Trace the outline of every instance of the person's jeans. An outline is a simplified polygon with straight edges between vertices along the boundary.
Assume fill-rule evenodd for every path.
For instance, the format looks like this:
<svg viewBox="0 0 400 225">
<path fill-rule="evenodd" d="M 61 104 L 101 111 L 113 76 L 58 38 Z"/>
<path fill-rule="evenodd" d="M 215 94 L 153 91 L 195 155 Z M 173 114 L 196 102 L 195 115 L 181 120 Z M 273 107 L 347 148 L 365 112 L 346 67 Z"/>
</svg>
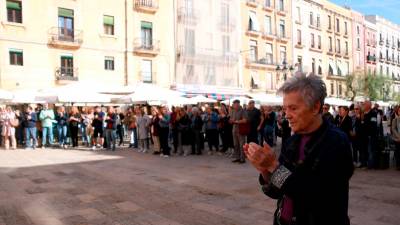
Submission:
<svg viewBox="0 0 400 225">
<path fill-rule="evenodd" d="M 160 133 L 159 133 L 161 149 L 162 149 L 162 153 L 165 155 L 170 155 L 170 150 L 168 142 L 169 136 L 169 128 L 167 127 L 165 127 L 160 128 Z"/>
<path fill-rule="evenodd" d="M 49 137 L 49 143 L 50 145 L 53 144 L 53 128 L 51 127 L 43 127 L 42 132 L 42 146 L 45 146 L 47 141 L 47 137 Z"/>
<path fill-rule="evenodd" d="M 114 151 L 116 147 L 116 130 L 112 129 L 106 129 L 106 137 L 107 145 L 107 149 L 111 149 L 111 146 L 113 151 Z"/>
<path fill-rule="evenodd" d="M 376 160 L 375 162 L 376 156 L 376 144 L 375 146 L 376 140 L 374 138 L 370 137 L 368 137 L 368 168 L 371 169 L 376 167 Z"/>
<path fill-rule="evenodd" d="M 67 132 L 67 126 L 65 125 L 57 125 L 58 136 L 58 140 L 60 145 L 61 146 L 65 144 L 66 144 Z"/>
<path fill-rule="evenodd" d="M 89 143 L 89 139 L 86 131 L 87 130 L 87 126 L 83 123 L 81 125 L 80 123 L 80 128 L 82 136 L 82 143 Z"/>
<path fill-rule="evenodd" d="M 36 129 L 36 127 L 31 127 L 33 128 L 25 128 L 25 135 L 26 141 L 25 141 L 27 149 L 28 148 L 33 147 L 31 148 L 36 148 L 37 141 L 36 132 L 37 134 Z M 31 137 L 33 140 L 33 145 L 31 145 L 31 139 L 30 141 Z"/>
</svg>

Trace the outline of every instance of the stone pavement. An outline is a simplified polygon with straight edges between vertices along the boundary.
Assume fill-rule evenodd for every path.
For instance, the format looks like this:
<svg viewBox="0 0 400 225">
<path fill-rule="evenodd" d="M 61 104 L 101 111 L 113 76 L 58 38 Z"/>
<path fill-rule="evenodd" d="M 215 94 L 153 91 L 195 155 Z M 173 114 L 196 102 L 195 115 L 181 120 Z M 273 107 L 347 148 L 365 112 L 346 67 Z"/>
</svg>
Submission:
<svg viewBox="0 0 400 225">
<path fill-rule="evenodd" d="M 22 150 L 10 151 L 0 150 L 0 225 L 153 225 L 231 225 L 236 224 L 251 225 L 272 224 L 272 217 L 276 203 L 262 194 L 257 182 L 257 173 L 248 163 L 241 165 L 231 163 L 229 159 L 223 156 L 197 156 L 161 158 L 150 154 L 137 153 L 131 150 L 120 150 L 115 152 L 79 150 Z M 400 172 L 392 170 L 380 171 L 365 171 L 357 170 L 351 181 L 350 210 L 352 225 L 400 225 Z"/>
</svg>

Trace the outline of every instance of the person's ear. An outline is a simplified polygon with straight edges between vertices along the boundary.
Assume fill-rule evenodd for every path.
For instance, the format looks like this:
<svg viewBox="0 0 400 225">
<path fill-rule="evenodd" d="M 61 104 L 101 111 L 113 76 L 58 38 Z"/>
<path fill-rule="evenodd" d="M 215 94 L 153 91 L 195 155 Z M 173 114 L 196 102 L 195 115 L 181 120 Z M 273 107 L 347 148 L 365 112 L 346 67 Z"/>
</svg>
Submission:
<svg viewBox="0 0 400 225">
<path fill-rule="evenodd" d="M 314 115 L 318 115 L 320 113 L 321 109 L 322 106 L 320 102 L 318 102 L 314 104 L 313 113 Z"/>
</svg>

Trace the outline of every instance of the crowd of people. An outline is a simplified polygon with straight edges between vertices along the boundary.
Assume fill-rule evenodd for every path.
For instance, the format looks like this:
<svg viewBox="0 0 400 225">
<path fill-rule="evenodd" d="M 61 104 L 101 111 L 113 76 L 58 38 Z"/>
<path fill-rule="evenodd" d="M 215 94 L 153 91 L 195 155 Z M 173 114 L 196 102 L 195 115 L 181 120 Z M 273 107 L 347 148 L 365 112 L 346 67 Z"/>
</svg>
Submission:
<svg viewBox="0 0 400 225">
<path fill-rule="evenodd" d="M 234 100 L 232 106 L 221 104 L 217 107 L 212 106 L 198 107 L 187 106 L 169 108 L 165 106 L 159 107 L 153 106 L 107 107 L 68 107 L 68 112 L 65 106 L 51 107 L 47 104 L 38 105 L 35 109 L 28 105 L 21 111 L 8 106 L 0 109 L 0 123 L 2 134 L 0 144 L 7 149 L 16 149 L 17 145 L 28 149 L 45 148 L 49 147 L 66 149 L 81 146 L 88 147 L 93 150 L 104 149 L 115 151 L 117 147 L 126 144 L 140 152 L 147 153 L 152 149 L 152 153 L 167 157 L 171 155 L 181 155 L 186 156 L 195 154 L 200 155 L 207 150 L 208 154 L 225 154 L 233 158 L 233 162 L 244 163 L 243 145 L 252 142 L 262 145 L 265 141 L 269 146 L 275 146 L 277 142 L 277 136 L 281 138 L 283 146 L 292 133 L 289 123 L 281 107 L 265 106 L 256 107 L 254 101 L 250 101 L 246 107 L 242 107 L 240 101 Z M 398 168 L 400 168 L 400 111 L 399 107 L 391 108 L 384 113 L 377 104 L 373 108 L 370 100 L 363 103 L 355 104 L 349 107 L 343 106 L 337 109 L 326 103 L 323 107 L 323 118 L 343 130 L 352 142 L 354 164 L 359 167 L 375 168 L 379 167 L 380 154 L 382 150 L 382 142 L 389 134 L 396 146 L 395 156 Z"/>
</svg>

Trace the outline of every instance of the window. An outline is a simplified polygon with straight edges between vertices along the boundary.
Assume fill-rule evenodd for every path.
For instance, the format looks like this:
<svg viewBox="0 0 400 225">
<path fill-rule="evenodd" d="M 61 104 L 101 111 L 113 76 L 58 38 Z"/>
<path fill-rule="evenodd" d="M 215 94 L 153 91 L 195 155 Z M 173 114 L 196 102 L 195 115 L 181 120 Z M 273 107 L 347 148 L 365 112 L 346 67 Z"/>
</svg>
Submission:
<svg viewBox="0 0 400 225">
<path fill-rule="evenodd" d="M 341 52 L 340 40 L 338 38 L 337 41 L 336 52 L 339 53 Z"/>
<path fill-rule="evenodd" d="M 268 43 L 266 45 L 266 63 L 269 64 L 273 64 L 273 48 L 272 44 Z"/>
<path fill-rule="evenodd" d="M 152 61 L 150 60 L 142 60 L 141 65 L 141 78 L 143 82 L 147 83 L 151 83 L 153 82 L 152 71 Z"/>
<path fill-rule="evenodd" d="M 341 62 L 339 61 L 337 61 L 337 74 L 338 76 L 342 76 Z"/>
<path fill-rule="evenodd" d="M 302 56 L 298 56 L 297 62 L 298 66 L 298 70 L 301 72 L 303 72 L 302 63 Z"/>
<path fill-rule="evenodd" d="M 114 57 L 112 57 L 106 56 L 105 59 L 105 70 L 114 70 Z"/>
<path fill-rule="evenodd" d="M 322 66 L 322 60 L 319 60 L 318 73 L 320 75 L 322 75 L 322 69 L 321 64 Z"/>
<path fill-rule="evenodd" d="M 279 32 L 280 37 L 285 37 L 285 21 L 284 20 L 280 20 L 280 25 L 279 30 L 280 34 Z"/>
<path fill-rule="evenodd" d="M 257 61 L 258 57 L 257 46 L 257 41 L 251 40 L 250 41 L 250 60 L 254 62 Z"/>
<path fill-rule="evenodd" d="M 340 33 L 340 25 L 338 17 L 336 20 L 336 32 L 339 33 Z"/>
<path fill-rule="evenodd" d="M 320 15 L 317 15 L 317 25 L 316 23 L 317 28 L 320 28 Z"/>
<path fill-rule="evenodd" d="M 279 5 L 278 3 L 279 9 L 278 7 L 279 11 L 284 11 L 284 0 L 279 0 Z"/>
<path fill-rule="evenodd" d="M 223 49 L 223 53 L 225 54 L 230 52 L 230 37 L 226 35 L 223 35 L 222 38 L 223 46 L 222 44 Z"/>
<path fill-rule="evenodd" d="M 73 42 L 74 40 L 74 11 L 70 9 L 60 8 L 58 8 L 58 33 L 59 37 L 58 38 L 62 41 L 69 41 Z"/>
<path fill-rule="evenodd" d="M 321 37 L 322 36 L 318 35 L 318 49 L 320 49 L 320 51 L 322 47 L 321 44 Z"/>
<path fill-rule="evenodd" d="M 23 65 L 23 52 L 22 50 L 14 49 L 10 49 L 9 51 L 10 65 L 24 66 Z"/>
<path fill-rule="evenodd" d="M 345 35 L 349 34 L 348 33 L 348 31 L 347 22 L 344 22 L 345 30 Z"/>
<path fill-rule="evenodd" d="M 186 54 L 193 55 L 195 54 L 195 34 L 193 29 L 185 29 L 185 48 Z"/>
<path fill-rule="evenodd" d="M 248 29 L 251 31 L 259 31 L 260 29 L 257 18 L 256 13 L 254 11 L 250 11 L 249 14 L 249 25 Z"/>
<path fill-rule="evenodd" d="M 114 35 L 114 18 L 115 17 L 111 16 L 104 15 L 103 17 L 103 21 L 104 33 L 108 35 Z"/>
<path fill-rule="evenodd" d="M 360 35 L 360 29 L 359 25 L 357 25 L 356 30 L 357 30 L 357 34 Z M 369 34 L 368 32 L 368 36 L 369 38 Z"/>
<path fill-rule="evenodd" d="M 297 17 L 297 22 L 301 22 L 301 14 L 300 7 L 295 8 L 297 9 L 296 12 L 297 12 L 296 19 Z"/>
<path fill-rule="evenodd" d="M 265 0 L 265 6 L 267 7 L 271 7 L 271 0 Z"/>
<path fill-rule="evenodd" d="M 228 26 L 230 21 L 230 9 L 228 4 L 226 3 L 222 3 L 221 6 L 221 11 L 222 25 L 224 26 Z"/>
<path fill-rule="evenodd" d="M 361 47 L 360 42 L 360 38 L 357 38 L 357 49 L 360 49 Z"/>
<path fill-rule="evenodd" d="M 149 22 L 142 21 L 141 24 L 141 42 L 142 48 L 149 49 L 153 49 L 152 29 L 152 24 L 153 23 Z"/>
<path fill-rule="evenodd" d="M 328 15 L 328 29 L 330 30 L 332 28 L 331 23 L 331 17 L 332 16 Z"/>
<path fill-rule="evenodd" d="M 349 45 L 348 47 L 348 43 L 346 40 L 345 45 L 345 54 L 348 55 L 349 53 L 348 49 Z"/>
<path fill-rule="evenodd" d="M 208 65 L 210 66 L 206 66 L 205 69 L 204 74 L 205 72 L 205 83 L 209 85 L 214 85 L 216 84 L 215 67 L 216 66 Z"/>
<path fill-rule="evenodd" d="M 339 84 L 339 96 L 343 95 L 342 94 L 342 86 L 343 85 Z"/>
<path fill-rule="evenodd" d="M 333 68 L 331 64 L 329 64 L 328 74 L 330 75 L 334 75 L 333 70 Z"/>
<path fill-rule="evenodd" d="M 184 77 L 185 81 L 185 83 L 196 83 L 196 80 L 194 74 L 194 65 L 187 65 L 186 68 L 186 76 Z"/>
<path fill-rule="evenodd" d="M 73 59 L 73 55 L 71 54 L 67 54 L 69 55 L 62 55 L 60 61 L 61 67 L 60 74 L 62 76 L 69 76 L 73 77 L 74 76 Z"/>
<path fill-rule="evenodd" d="M 311 48 L 315 48 L 315 45 L 314 34 L 311 34 Z"/>
<path fill-rule="evenodd" d="M 286 62 L 286 48 L 285 46 L 281 46 L 280 49 L 280 63 Z"/>
<path fill-rule="evenodd" d="M 311 69 L 312 74 L 315 75 L 315 58 L 312 58 L 312 62 Z"/>
<path fill-rule="evenodd" d="M 21 2 L 17 1 L 8 1 L 6 2 L 7 8 L 7 21 L 9 22 L 18 23 L 22 23 L 22 6 Z"/>
<path fill-rule="evenodd" d="M 269 16 L 265 16 L 265 32 L 268 34 L 272 34 L 271 21 L 271 17 Z"/>
<path fill-rule="evenodd" d="M 350 66 L 349 62 L 347 62 L 345 63 L 346 67 L 345 75 L 349 75 L 350 67 Z"/>
<path fill-rule="evenodd" d="M 331 89 L 330 87 L 331 91 L 331 95 L 334 95 L 334 85 L 332 82 L 330 85 Z"/>
<path fill-rule="evenodd" d="M 332 52 L 333 52 L 333 46 L 332 37 L 329 37 L 329 51 Z"/>
<path fill-rule="evenodd" d="M 380 69 L 380 75 L 383 75 L 383 66 L 381 64 Z"/>
<path fill-rule="evenodd" d="M 302 40 L 301 31 L 299 28 L 297 31 L 297 45 L 301 45 L 302 44 Z"/>
<path fill-rule="evenodd" d="M 312 27 L 314 25 L 313 12 L 310 12 L 310 21 L 309 22 Z"/>
</svg>

